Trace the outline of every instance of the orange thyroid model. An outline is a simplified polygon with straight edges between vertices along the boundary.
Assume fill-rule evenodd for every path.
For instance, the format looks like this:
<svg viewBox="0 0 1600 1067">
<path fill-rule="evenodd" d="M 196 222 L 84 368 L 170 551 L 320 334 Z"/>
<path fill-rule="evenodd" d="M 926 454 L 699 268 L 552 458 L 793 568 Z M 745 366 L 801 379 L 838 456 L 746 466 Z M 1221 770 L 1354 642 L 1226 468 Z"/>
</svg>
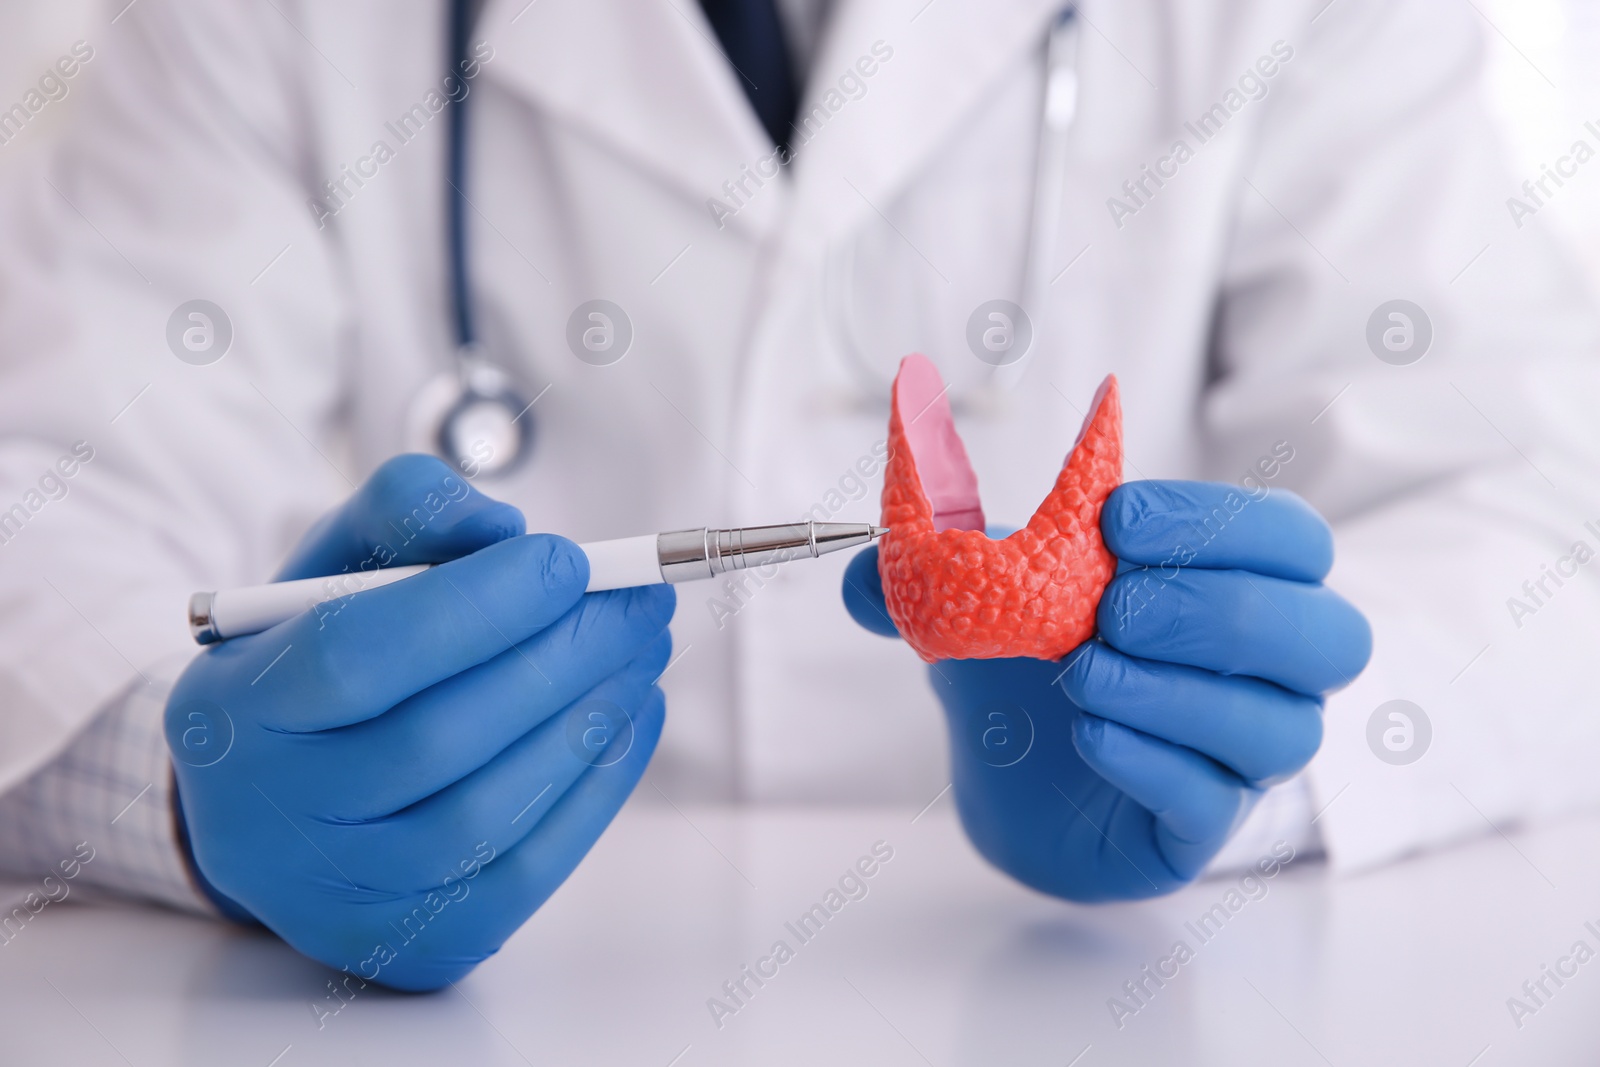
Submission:
<svg viewBox="0 0 1600 1067">
<path fill-rule="evenodd" d="M 890 453 L 882 499 L 882 524 L 891 530 L 881 541 L 879 569 L 889 614 L 904 638 L 924 660 L 1016 657 L 1059 659 L 1094 633 L 1097 604 L 1116 567 L 1100 535 L 1100 516 L 1105 500 L 1122 479 L 1122 418 L 1116 378 L 1109 375 L 1099 389 L 1087 420 L 1053 487 L 1025 527 L 1000 541 L 987 536 L 974 472 L 955 427 L 941 376 L 928 358 L 914 354 L 903 359 L 895 381 L 889 432 Z"/>
</svg>

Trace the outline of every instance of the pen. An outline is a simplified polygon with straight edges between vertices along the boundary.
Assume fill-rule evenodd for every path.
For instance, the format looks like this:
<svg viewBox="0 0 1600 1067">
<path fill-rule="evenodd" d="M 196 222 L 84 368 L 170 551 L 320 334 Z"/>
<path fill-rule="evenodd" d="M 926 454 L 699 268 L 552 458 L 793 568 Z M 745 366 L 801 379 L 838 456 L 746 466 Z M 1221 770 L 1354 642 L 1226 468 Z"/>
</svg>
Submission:
<svg viewBox="0 0 1600 1067">
<path fill-rule="evenodd" d="M 587 592 L 710 578 L 731 571 L 820 556 L 872 542 L 889 531 L 869 524 L 803 522 L 799 523 L 724 529 L 700 528 L 580 544 L 591 565 Z M 214 592 L 196 592 L 189 601 L 189 626 L 196 642 L 203 645 L 266 630 L 324 602 L 392 583 L 425 571 L 433 565 L 417 565 L 359 571 Z"/>
</svg>

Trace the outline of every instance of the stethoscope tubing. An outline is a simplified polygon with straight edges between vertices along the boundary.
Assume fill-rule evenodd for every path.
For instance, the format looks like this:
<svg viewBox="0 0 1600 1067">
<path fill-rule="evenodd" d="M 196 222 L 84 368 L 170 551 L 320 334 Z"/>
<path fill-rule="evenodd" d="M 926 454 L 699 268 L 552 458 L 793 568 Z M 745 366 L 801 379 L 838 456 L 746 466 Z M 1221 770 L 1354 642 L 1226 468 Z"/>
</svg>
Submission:
<svg viewBox="0 0 1600 1067">
<path fill-rule="evenodd" d="M 469 117 L 468 92 L 449 109 L 446 173 L 447 258 L 450 272 L 449 285 L 457 353 L 468 351 L 476 344 L 477 335 L 469 273 L 466 181 Z M 459 75 L 468 57 L 476 4 L 472 0 L 452 0 L 448 29 L 450 73 Z"/>
</svg>

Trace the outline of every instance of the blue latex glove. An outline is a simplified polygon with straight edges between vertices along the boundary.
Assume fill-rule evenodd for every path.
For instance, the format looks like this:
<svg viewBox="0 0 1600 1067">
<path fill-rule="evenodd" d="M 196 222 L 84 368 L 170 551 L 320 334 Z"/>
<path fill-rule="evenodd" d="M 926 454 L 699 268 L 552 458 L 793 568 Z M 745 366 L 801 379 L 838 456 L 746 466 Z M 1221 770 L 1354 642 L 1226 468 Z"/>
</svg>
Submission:
<svg viewBox="0 0 1600 1067">
<path fill-rule="evenodd" d="M 1323 694 L 1347 684 L 1364 668 L 1371 651 L 1370 628 L 1359 611 L 1321 584 L 1332 563 L 1332 533 L 1316 511 L 1284 489 L 1257 500 L 1231 484 L 1147 480 L 1121 485 L 1102 510 L 1102 532 L 1120 567 L 1098 606 L 1098 635 L 1058 662 L 1029 659 L 945 661 L 930 666 L 929 677 L 948 715 L 955 800 L 966 830 L 978 850 L 998 867 L 1039 890 L 1078 901 L 1130 899 L 1171 892 L 1195 878 L 1247 815 L 1266 788 L 1303 768 L 1321 743 Z M 894 635 L 883 604 L 875 547 L 858 554 L 846 571 L 845 598 L 851 614 L 869 630 Z"/>
<path fill-rule="evenodd" d="M 668 585 L 587 595 L 588 560 L 572 542 L 550 535 L 523 536 L 524 518 L 514 507 L 484 497 L 431 457 L 402 456 L 384 465 L 362 489 L 309 535 L 280 578 L 330 574 L 363 565 L 452 561 L 399 583 L 346 597 L 259 634 L 231 640 L 199 654 L 176 685 L 167 707 L 167 734 L 194 861 L 205 883 L 235 913 L 255 917 L 308 957 L 401 990 L 433 989 L 461 977 L 497 949 L 570 874 L 634 788 L 656 745 L 665 709 L 656 681 L 668 661 L 674 594 Z"/>
</svg>

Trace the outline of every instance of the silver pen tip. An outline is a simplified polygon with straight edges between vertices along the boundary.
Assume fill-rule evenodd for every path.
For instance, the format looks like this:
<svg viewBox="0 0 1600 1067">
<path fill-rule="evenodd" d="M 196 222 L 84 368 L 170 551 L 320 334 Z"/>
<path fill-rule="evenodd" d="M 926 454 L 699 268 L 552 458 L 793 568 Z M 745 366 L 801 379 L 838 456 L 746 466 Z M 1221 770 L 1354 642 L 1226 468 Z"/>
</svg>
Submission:
<svg viewBox="0 0 1600 1067">
<path fill-rule="evenodd" d="M 874 540 L 883 536 L 890 532 L 888 527 L 870 527 L 870 537 Z"/>
</svg>

